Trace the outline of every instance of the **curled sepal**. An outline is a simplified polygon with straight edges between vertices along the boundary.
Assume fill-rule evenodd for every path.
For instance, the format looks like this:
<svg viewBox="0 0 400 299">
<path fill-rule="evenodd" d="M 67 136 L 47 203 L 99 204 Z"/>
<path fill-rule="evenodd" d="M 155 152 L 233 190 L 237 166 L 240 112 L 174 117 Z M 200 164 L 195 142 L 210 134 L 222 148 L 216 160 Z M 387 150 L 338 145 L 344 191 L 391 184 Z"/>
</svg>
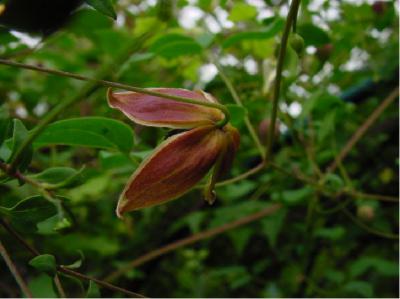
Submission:
<svg viewBox="0 0 400 299">
<path fill-rule="evenodd" d="M 111 107 L 118 109 L 133 121 L 139 124 L 149 126 L 177 128 L 192 128 L 201 126 L 214 124 L 223 119 L 223 113 L 217 109 L 189 103 L 179 102 L 174 100 L 136 92 L 113 92 L 110 88 L 108 91 L 108 102 Z M 183 97 L 204 102 L 213 103 L 217 102 L 211 95 L 201 91 L 193 91 L 175 88 L 148 88 L 149 91 L 167 94 L 169 95 Z"/>
<path fill-rule="evenodd" d="M 146 159 L 133 174 L 120 197 L 116 211 L 119 218 L 124 213 L 130 211 L 163 203 L 176 198 L 188 191 L 207 174 L 218 158 L 222 148 L 225 146 L 226 139 L 224 131 L 216 130 L 214 126 L 204 126 L 172 136 L 162 143 L 149 158 Z"/>
</svg>

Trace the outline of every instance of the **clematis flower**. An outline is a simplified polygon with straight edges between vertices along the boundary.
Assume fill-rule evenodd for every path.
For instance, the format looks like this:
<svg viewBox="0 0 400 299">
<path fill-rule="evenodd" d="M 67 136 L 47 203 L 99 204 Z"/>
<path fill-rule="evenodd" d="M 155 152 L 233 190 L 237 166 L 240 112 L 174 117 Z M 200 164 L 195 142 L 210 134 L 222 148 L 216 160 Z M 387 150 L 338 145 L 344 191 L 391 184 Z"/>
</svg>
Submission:
<svg viewBox="0 0 400 299">
<path fill-rule="evenodd" d="M 176 198 L 187 192 L 193 187 L 213 168 L 213 171 L 204 191 L 205 199 L 211 204 L 215 198 L 213 190 L 216 181 L 220 179 L 229 168 L 239 146 L 240 138 L 238 131 L 229 124 L 221 128 L 216 124 L 224 118 L 223 112 L 215 108 L 180 102 L 165 98 L 134 92 L 113 92 L 109 88 L 108 95 L 108 103 L 113 108 L 118 109 L 133 121 L 139 124 L 149 126 L 188 129 L 182 133 L 176 134 L 162 142 L 148 158 L 144 160 L 131 177 L 120 196 L 116 212 L 120 218 L 123 213 L 163 203 Z M 209 94 L 202 91 L 191 91 L 182 89 L 166 88 L 149 88 L 150 91 L 212 103 L 217 103 L 216 99 Z"/>
</svg>

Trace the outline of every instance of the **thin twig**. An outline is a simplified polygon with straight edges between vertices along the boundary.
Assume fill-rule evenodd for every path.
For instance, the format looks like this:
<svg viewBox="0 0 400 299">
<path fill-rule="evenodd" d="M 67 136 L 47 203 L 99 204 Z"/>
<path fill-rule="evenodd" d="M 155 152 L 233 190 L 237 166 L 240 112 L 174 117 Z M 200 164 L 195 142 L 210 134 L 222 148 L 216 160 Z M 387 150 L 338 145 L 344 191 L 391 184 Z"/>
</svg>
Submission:
<svg viewBox="0 0 400 299">
<path fill-rule="evenodd" d="M 109 289 L 112 290 L 123 293 L 130 296 L 134 298 L 146 298 L 146 297 L 142 295 L 113 285 L 107 282 L 88 276 L 75 271 L 70 269 L 63 266 L 59 266 L 57 269 L 58 271 L 68 275 L 73 276 L 79 278 L 83 280 L 92 281 L 99 285 Z"/>
<path fill-rule="evenodd" d="M 22 278 L 17 268 L 14 264 L 5 248 L 0 239 L 0 254 L 3 258 L 6 264 L 16 281 L 20 288 L 22 292 L 26 297 L 33 298 L 33 296 L 27 285 L 23 279 Z"/>
<path fill-rule="evenodd" d="M 344 207 L 343 207 L 342 211 L 343 211 L 345 215 L 351 219 L 355 224 L 364 230 L 370 233 L 384 238 L 393 239 L 399 239 L 399 235 L 394 234 L 380 231 L 372 228 L 360 221 L 351 213 Z"/>
<path fill-rule="evenodd" d="M 342 193 L 361 199 L 373 199 L 381 201 L 392 202 L 400 203 L 399 202 L 399 197 L 390 196 L 378 194 L 372 194 L 360 192 L 359 191 L 349 190 L 350 191 L 345 191 Z"/>
<path fill-rule="evenodd" d="M 397 197 L 385 195 L 375 194 L 371 194 L 345 188 L 334 193 L 325 186 L 316 181 L 311 178 L 297 174 L 294 172 L 289 171 L 282 167 L 274 163 L 270 163 L 269 167 L 270 166 L 284 174 L 314 187 L 318 190 L 325 192 L 331 193 L 330 195 L 336 197 L 343 195 L 348 195 L 355 198 L 360 199 L 370 199 L 388 202 L 392 202 L 399 203 L 399 198 Z"/>
<path fill-rule="evenodd" d="M 292 25 L 297 17 L 298 7 L 299 9 L 300 0 L 293 0 L 291 3 L 288 14 L 281 40 L 278 59 L 275 78 L 274 87 L 272 107 L 271 118 L 269 130 L 267 147 L 265 156 L 268 163 L 271 158 L 272 149 L 274 141 L 275 134 L 275 130 L 277 115 L 279 98 L 281 85 L 282 73 L 286 52 L 288 38 L 291 30 Z"/>
<path fill-rule="evenodd" d="M 224 71 L 222 66 L 220 64 L 217 59 L 211 55 L 210 57 L 212 62 L 217 68 L 220 76 L 224 82 L 230 92 L 232 97 L 237 105 L 241 107 L 244 107 L 242 102 L 238 94 L 231 81 L 227 76 Z M 247 128 L 250 134 L 250 135 L 257 147 L 263 160 L 265 159 L 265 153 L 264 148 L 260 141 L 256 132 L 247 114 L 244 117 L 244 121 Z"/>
<path fill-rule="evenodd" d="M 331 165 L 327 168 L 327 172 L 333 172 L 337 167 L 340 162 L 348 155 L 351 150 L 355 145 L 363 136 L 369 128 L 379 117 L 388 106 L 398 97 L 399 93 L 399 88 L 394 89 L 370 115 L 351 137 L 339 154 L 334 160 Z"/>
<path fill-rule="evenodd" d="M 0 219 L 0 223 L 5 229 L 11 235 L 15 238 L 34 256 L 40 255 L 39 251 L 38 251 L 23 238 L 19 235 L 19 233 L 14 230 L 11 225 L 7 223 L 4 219 Z"/>
<path fill-rule="evenodd" d="M 242 218 L 240 219 L 209 230 L 198 233 L 191 236 L 174 242 L 152 251 L 148 253 L 143 255 L 136 259 L 130 262 L 126 265 L 112 273 L 104 279 L 107 281 L 112 281 L 131 269 L 138 266 L 142 265 L 147 262 L 177 249 L 184 246 L 195 243 L 202 240 L 207 239 L 238 227 L 255 221 L 272 214 L 278 210 L 283 206 L 280 204 L 274 204 L 258 212 Z"/>
<path fill-rule="evenodd" d="M 55 285 L 60 297 L 63 298 L 67 298 L 66 294 L 61 283 L 61 281 L 58 274 L 55 274 L 54 279 L 53 277 L 54 283 Z"/>
<path fill-rule="evenodd" d="M 118 291 L 127 295 L 134 297 L 145 298 L 145 296 L 122 288 L 111 284 L 107 282 L 91 277 L 85 275 L 73 270 L 66 268 L 62 266 L 58 266 L 57 269 L 59 272 L 73 276 L 83 280 L 87 280 L 87 281 L 91 280 L 99 285 L 114 291 Z M 2 218 L 0 224 L 16 239 L 34 256 L 40 255 L 40 252 L 31 245 L 17 232 L 5 221 Z"/>
<path fill-rule="evenodd" d="M 247 171 L 237 176 L 230 179 L 225 180 L 220 182 L 215 185 L 217 187 L 219 187 L 231 184 L 241 180 L 245 179 L 254 174 L 265 168 L 265 166 L 266 166 L 264 162 L 261 162 L 261 163 Z"/>
</svg>

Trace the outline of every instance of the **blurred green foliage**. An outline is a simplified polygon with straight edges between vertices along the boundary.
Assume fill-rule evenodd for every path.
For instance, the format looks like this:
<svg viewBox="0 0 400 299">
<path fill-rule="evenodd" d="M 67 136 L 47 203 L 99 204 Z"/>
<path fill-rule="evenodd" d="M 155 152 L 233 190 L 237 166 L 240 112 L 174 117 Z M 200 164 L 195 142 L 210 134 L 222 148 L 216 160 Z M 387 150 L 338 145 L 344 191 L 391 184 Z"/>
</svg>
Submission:
<svg viewBox="0 0 400 299">
<path fill-rule="evenodd" d="M 296 26 L 297 36 L 303 39 L 305 50 L 299 51 L 290 41 L 285 62 L 278 123 L 279 133 L 273 151 L 274 162 L 292 175 L 268 167 L 243 180 L 217 188 L 217 202 L 212 206 L 207 206 L 197 189 L 173 202 L 131 213 L 122 221 L 114 213 L 118 197 L 130 175 L 155 146 L 173 131 L 135 125 L 120 113 L 107 107 L 105 87 L 97 88 L 61 114 L 59 120 L 49 125 L 26 152 L 18 168 L 26 176 L 45 184 L 57 197 L 51 203 L 34 187 L 0 173 L 0 215 L 43 254 L 35 259 L 4 230 L 0 229 L 0 237 L 36 297 L 54 297 L 58 294 L 49 275 L 56 263 L 102 279 L 142 255 L 179 239 L 226 224 L 258 212 L 277 202 L 283 205 L 278 211 L 257 221 L 177 250 L 126 271 L 112 282 L 116 285 L 152 297 L 398 297 L 398 240 L 388 239 L 374 232 L 398 233 L 398 204 L 342 194 L 331 196 L 333 192 L 352 189 L 362 192 L 398 197 L 398 102 L 393 103 L 354 148 L 334 173 L 325 174 L 326 169 L 351 136 L 384 99 L 398 84 L 398 4 L 394 1 L 323 1 L 303 0 Z M 104 64 L 114 63 L 127 44 L 150 30 L 150 36 L 121 64 L 114 64 L 106 79 L 141 87 L 175 87 L 206 90 L 229 107 L 234 125 L 241 131 L 241 146 L 229 177 L 239 175 L 260 163 L 259 153 L 245 126 L 244 117 L 248 117 L 265 145 L 272 100 L 272 88 L 279 44 L 288 8 L 287 1 L 166 0 L 150 1 L 129 1 L 91 0 L 72 14 L 68 23 L 48 37 L 25 35 L 0 26 L 0 57 L 94 77 Z M 0 161 L 8 163 L 35 126 L 52 107 L 79 92 L 84 82 L 0 65 Z M 62 274 L 61 281 L 68 296 L 89 297 L 116 297 L 124 294 Z M 4 263 L 0 262 L 0 297 L 22 296 Z M 245 107 L 238 107 L 209 57 L 214 54 L 240 96 Z M 321 191 L 317 186 L 300 181 L 291 175 L 309 177 L 329 188 L 330 194 Z"/>
</svg>

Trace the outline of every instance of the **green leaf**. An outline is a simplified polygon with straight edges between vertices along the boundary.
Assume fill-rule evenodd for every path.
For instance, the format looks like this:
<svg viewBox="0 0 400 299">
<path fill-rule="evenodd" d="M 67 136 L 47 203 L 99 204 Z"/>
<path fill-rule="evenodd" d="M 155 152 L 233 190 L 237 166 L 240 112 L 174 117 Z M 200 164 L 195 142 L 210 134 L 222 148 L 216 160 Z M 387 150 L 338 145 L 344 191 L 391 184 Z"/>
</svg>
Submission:
<svg viewBox="0 0 400 299">
<path fill-rule="evenodd" d="M 284 70 L 288 72 L 288 73 L 287 77 L 291 78 L 295 78 L 297 75 L 299 71 L 299 58 L 296 52 L 290 47 L 288 47 L 287 50 L 286 56 L 284 62 Z"/>
<path fill-rule="evenodd" d="M 100 14 L 92 9 L 81 9 L 77 11 L 77 12 L 73 14 L 70 20 L 68 26 L 67 24 L 66 29 L 74 33 L 79 36 L 87 36 L 93 35 L 93 33 L 101 29 L 112 28 L 112 21 L 104 15 Z"/>
<path fill-rule="evenodd" d="M 235 22 L 240 21 L 248 20 L 253 19 L 257 14 L 257 10 L 255 6 L 249 5 L 245 3 L 236 3 L 233 7 L 231 11 L 228 19 Z"/>
<path fill-rule="evenodd" d="M 47 275 L 43 274 L 41 275 L 33 278 L 29 280 L 28 286 L 31 291 L 32 291 L 34 298 L 57 298 L 57 295 L 54 289 L 53 284 L 53 279 Z"/>
<path fill-rule="evenodd" d="M 35 141 L 33 146 L 38 147 L 48 146 L 56 144 L 61 145 L 79 146 L 86 147 L 101 148 L 119 150 L 125 152 L 129 152 L 132 148 L 134 139 L 132 129 L 127 125 L 119 121 L 102 117 L 82 117 L 63 120 L 53 123 L 47 127 Z"/>
<path fill-rule="evenodd" d="M 115 20 L 116 20 L 117 16 L 115 11 L 113 7 L 113 4 L 111 0 L 85 0 L 87 4 L 91 6 L 98 11 L 103 14 L 110 17 Z"/>
<path fill-rule="evenodd" d="M 101 196 L 112 182 L 110 180 L 110 176 L 103 174 L 104 175 L 94 177 L 89 179 L 83 184 L 68 191 L 68 198 L 75 202 L 92 199 Z"/>
<path fill-rule="evenodd" d="M 215 35 L 209 32 L 205 32 L 195 37 L 195 40 L 204 48 L 206 48 L 210 46 L 215 38 Z"/>
<path fill-rule="evenodd" d="M 313 189 L 310 187 L 304 187 L 304 188 L 292 190 L 286 190 L 282 192 L 279 196 L 282 200 L 284 202 L 288 204 L 298 204 L 307 200 L 308 199 L 310 199 L 313 192 Z M 273 197 L 277 197 L 275 193 Z"/>
<path fill-rule="evenodd" d="M 100 290 L 97 284 L 92 281 L 90 281 L 89 284 L 86 296 L 86 298 L 100 298 L 101 296 Z"/>
<path fill-rule="evenodd" d="M 238 229 L 237 229 L 233 232 L 229 232 L 228 235 L 234 246 L 236 251 L 238 254 L 242 254 L 248 242 L 252 236 L 253 232 L 253 230 L 249 228 L 243 227 Z"/>
<path fill-rule="evenodd" d="M 319 127 L 320 129 L 318 132 L 318 141 L 321 142 L 328 136 L 333 134 L 335 129 L 335 123 L 337 111 L 335 109 L 329 113 L 327 113 L 325 117 Z"/>
<path fill-rule="evenodd" d="M 343 289 L 346 293 L 347 294 L 352 297 L 355 296 L 361 296 L 366 298 L 370 298 L 373 297 L 373 289 L 370 283 L 363 281 L 351 281 L 344 285 Z"/>
<path fill-rule="evenodd" d="M 80 268 L 82 264 L 85 259 L 85 257 L 82 251 L 80 250 L 78 250 L 79 258 L 77 259 L 72 263 L 67 265 L 63 265 L 63 267 L 71 269 L 76 269 Z"/>
<path fill-rule="evenodd" d="M 19 230 L 27 232 L 32 232 L 36 231 L 36 224 L 49 218 L 57 214 L 57 210 L 54 204 L 51 203 L 42 196 L 33 196 L 22 200 L 14 206 L 10 208 L 0 207 L 0 213 L 2 213 L 10 218 L 13 225 Z"/>
<path fill-rule="evenodd" d="M 330 40 L 329 36 L 325 31 L 311 23 L 306 23 L 298 26 L 298 32 L 303 38 L 306 46 L 311 46 L 309 45 L 317 46 L 315 47 L 321 46 L 330 42 Z"/>
<path fill-rule="evenodd" d="M 29 133 L 22 122 L 18 119 L 13 119 L 13 135 L 10 146 L 11 150 L 10 156 L 8 157 L 7 162 L 11 162 L 13 161 L 18 149 L 19 149 L 27 138 Z M 18 168 L 22 171 L 26 169 L 30 162 L 32 158 L 33 151 L 31 146 L 28 146 L 24 151 L 21 159 L 18 164 Z"/>
<path fill-rule="evenodd" d="M 4 142 L 7 137 L 11 121 L 10 121 L 8 112 L 4 107 L 0 107 L 0 145 Z"/>
<path fill-rule="evenodd" d="M 398 275 L 398 264 L 394 261 L 389 261 L 378 257 L 370 256 L 363 256 L 351 264 L 350 269 L 350 275 L 353 277 L 358 277 L 365 274 L 368 271 L 372 270 L 384 276 L 390 276 L 394 277 L 394 276 Z"/>
<path fill-rule="evenodd" d="M 334 191 L 340 191 L 340 189 L 344 187 L 345 184 L 341 178 L 337 175 L 332 173 L 329 173 L 325 175 L 324 180 L 324 185 L 328 187 Z"/>
<path fill-rule="evenodd" d="M 209 223 L 210 228 L 216 227 L 235 220 L 239 218 L 244 216 L 249 215 L 257 211 L 259 211 L 268 207 L 269 203 L 258 201 L 249 201 L 216 209 L 213 212 L 213 216 Z"/>
<path fill-rule="evenodd" d="M 100 151 L 99 156 L 102 169 L 107 170 L 120 169 L 133 172 L 132 171 L 134 170 L 134 165 L 131 159 L 126 155 L 122 153 L 112 153 L 105 151 Z"/>
<path fill-rule="evenodd" d="M 231 117 L 230 122 L 231 122 L 233 126 L 238 127 L 243 124 L 246 114 L 247 116 L 247 112 L 246 108 L 243 107 L 238 105 L 232 104 L 225 105 L 228 109 L 230 113 Z"/>
<path fill-rule="evenodd" d="M 336 227 L 328 228 L 321 228 L 315 231 L 315 236 L 318 237 L 326 239 L 329 239 L 333 241 L 336 241 L 344 237 L 346 232 L 344 228 L 341 226 L 334 226 Z"/>
<path fill-rule="evenodd" d="M 269 39 L 273 37 L 278 34 L 283 27 L 284 21 L 280 18 L 276 18 L 273 22 L 266 27 L 260 29 L 256 31 L 248 31 L 236 33 L 230 36 L 222 43 L 222 47 L 225 48 L 231 47 L 240 42 L 246 40 L 262 40 Z"/>
<path fill-rule="evenodd" d="M 184 55 L 190 55 L 202 53 L 203 47 L 192 38 L 181 34 L 171 33 L 170 34 L 166 34 L 155 40 L 151 46 L 149 50 L 153 53 L 161 56 L 167 59 L 172 59 Z"/>
<path fill-rule="evenodd" d="M 58 233 L 55 229 L 60 220 L 60 218 L 58 215 L 54 215 L 54 216 L 48 218 L 42 221 L 37 223 L 36 228 L 37 226 L 37 233 L 43 235 L 53 235 Z"/>
<path fill-rule="evenodd" d="M 82 180 L 82 173 L 85 167 L 83 167 L 78 171 L 72 168 L 66 167 L 52 167 L 54 168 L 49 168 L 40 173 L 33 175 L 28 176 L 42 183 L 47 189 L 55 189 L 63 187 L 68 187 L 74 185 L 79 181 Z"/>
<path fill-rule="evenodd" d="M 44 254 L 37 256 L 32 259 L 29 261 L 29 265 L 30 265 L 38 270 L 47 274 L 51 276 L 55 276 L 57 269 L 56 260 L 54 256 L 49 254 Z"/>
<path fill-rule="evenodd" d="M 283 208 L 268 217 L 262 219 L 261 223 L 263 227 L 263 230 L 268 239 L 270 245 L 273 249 L 276 246 L 277 238 L 283 226 L 285 218 L 286 218 L 287 210 Z"/>
</svg>

